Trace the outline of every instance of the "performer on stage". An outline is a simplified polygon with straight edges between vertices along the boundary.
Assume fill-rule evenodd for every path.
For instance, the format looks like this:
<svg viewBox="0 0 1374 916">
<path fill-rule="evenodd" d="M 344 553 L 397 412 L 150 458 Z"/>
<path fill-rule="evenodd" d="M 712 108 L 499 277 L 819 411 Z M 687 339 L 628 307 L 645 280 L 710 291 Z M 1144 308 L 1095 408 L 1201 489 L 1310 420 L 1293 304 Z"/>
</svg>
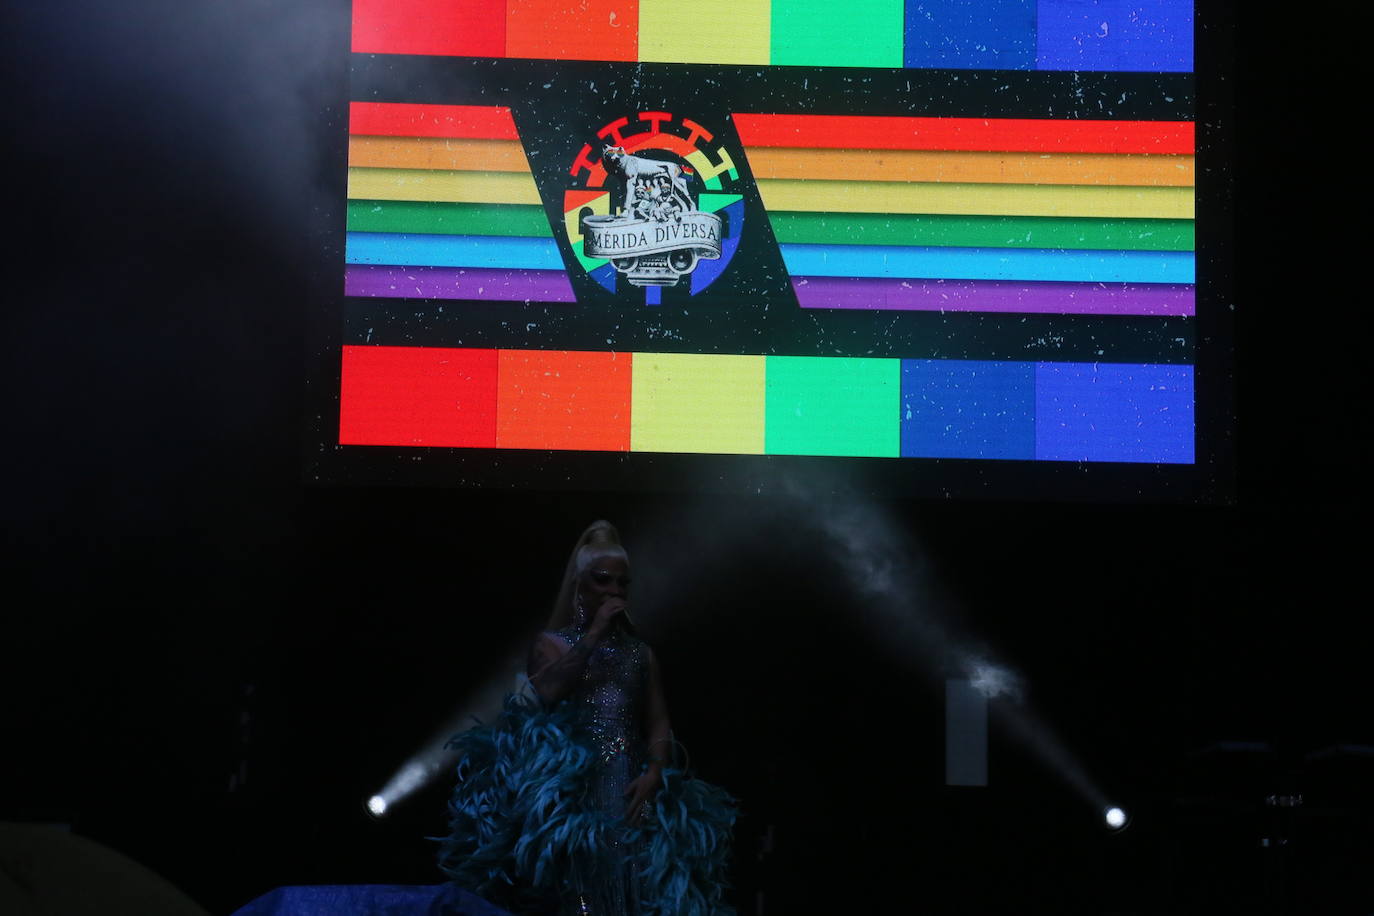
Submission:
<svg viewBox="0 0 1374 916">
<path fill-rule="evenodd" d="M 547 627 L 535 640 L 528 664 L 530 694 L 510 698 L 497 724 L 458 735 L 450 744 L 463 752 L 450 809 L 450 835 L 443 843 L 439 866 L 457 883 L 520 911 L 576 916 L 721 916 L 734 912 L 721 902 L 735 807 L 725 791 L 686 774 L 674 764 L 674 745 L 656 655 L 638 636 L 629 616 L 630 563 L 615 528 L 605 521 L 588 527 L 575 545 Z"/>
</svg>

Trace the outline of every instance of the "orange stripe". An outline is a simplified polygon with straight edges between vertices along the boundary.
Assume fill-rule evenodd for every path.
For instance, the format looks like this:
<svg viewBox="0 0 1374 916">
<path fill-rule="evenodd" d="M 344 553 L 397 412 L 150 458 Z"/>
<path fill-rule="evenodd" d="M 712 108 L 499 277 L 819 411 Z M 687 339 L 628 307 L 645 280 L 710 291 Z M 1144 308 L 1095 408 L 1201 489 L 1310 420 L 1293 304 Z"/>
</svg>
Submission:
<svg viewBox="0 0 1374 916">
<path fill-rule="evenodd" d="M 349 166 L 368 167 L 478 171 L 529 172 L 529 167 L 522 147 L 519 141 L 444 138 L 354 136 L 349 139 Z"/>
<path fill-rule="evenodd" d="M 755 178 L 816 179 L 842 180 L 860 178 L 877 181 L 1159 186 L 1190 187 L 1194 184 L 1194 156 L 1187 155 L 1037 154 L 882 150 L 812 149 L 753 147 L 747 153 Z"/>
<path fill-rule="evenodd" d="M 581 0 L 577 3 L 569 3 L 564 0 L 509 0 L 506 4 L 506 43 L 504 56 L 514 58 L 541 58 L 565 60 L 635 61 L 637 57 L 639 0 Z"/>
<path fill-rule="evenodd" d="M 630 447 L 631 392 L 633 357 L 631 353 L 500 350 L 497 387 L 496 447 L 511 448 L 628 451 Z"/>
</svg>

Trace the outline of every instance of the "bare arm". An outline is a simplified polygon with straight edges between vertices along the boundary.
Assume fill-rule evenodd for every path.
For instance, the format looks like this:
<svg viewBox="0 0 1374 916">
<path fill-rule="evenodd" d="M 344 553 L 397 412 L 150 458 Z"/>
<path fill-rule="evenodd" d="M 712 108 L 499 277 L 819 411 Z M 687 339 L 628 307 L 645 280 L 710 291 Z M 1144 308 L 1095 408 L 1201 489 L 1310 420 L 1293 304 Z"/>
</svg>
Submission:
<svg viewBox="0 0 1374 916">
<path fill-rule="evenodd" d="M 671 725 L 657 657 L 650 649 L 649 654 L 649 680 L 647 700 L 645 710 L 645 732 L 648 742 L 648 768 L 655 781 L 672 756 L 671 741 Z"/>
<path fill-rule="evenodd" d="M 671 758 L 671 727 L 656 656 L 649 649 L 649 680 L 644 711 L 644 729 L 648 742 L 648 751 L 645 770 L 630 783 L 625 792 L 627 802 L 626 817 L 632 824 L 647 810 L 651 812 L 653 801 L 658 790 L 664 768 Z"/>
<path fill-rule="evenodd" d="M 601 641 L 603 633 L 589 631 L 571 647 L 561 638 L 550 633 L 541 633 L 534 643 L 527 667 L 527 674 L 542 702 L 547 706 L 552 706 L 570 694 L 584 673 L 588 660 Z"/>
<path fill-rule="evenodd" d="M 625 612 L 626 603 L 623 597 L 609 597 L 602 602 L 585 633 L 570 647 L 566 641 L 552 633 L 543 633 L 535 640 L 527 666 L 527 674 L 541 700 L 549 707 L 570 695 L 585 670 L 589 658 L 605 639 L 616 618 Z"/>
</svg>

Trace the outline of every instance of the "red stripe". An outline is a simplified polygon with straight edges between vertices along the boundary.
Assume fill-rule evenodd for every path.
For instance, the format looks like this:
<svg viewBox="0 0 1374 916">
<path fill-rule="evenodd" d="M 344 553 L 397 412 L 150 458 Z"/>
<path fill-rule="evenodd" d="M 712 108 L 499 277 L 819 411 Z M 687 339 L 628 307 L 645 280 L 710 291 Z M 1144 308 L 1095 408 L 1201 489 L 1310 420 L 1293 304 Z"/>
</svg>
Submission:
<svg viewBox="0 0 1374 916">
<path fill-rule="evenodd" d="M 1134 121 L 950 118 L 763 114 L 735 113 L 733 118 L 744 146 L 772 147 L 1034 152 L 1190 154 L 1194 152 L 1194 123 L 1190 121 Z"/>
<path fill-rule="evenodd" d="M 381 136 L 519 140 L 509 107 L 499 107 L 390 103 L 350 102 L 350 133 L 359 136 Z"/>
<path fill-rule="evenodd" d="M 348 345 L 343 347 L 339 436 L 340 445 L 436 446 L 490 448 L 496 445 L 497 351 L 493 349 L 469 349 Z"/>
<path fill-rule="evenodd" d="M 352 51 L 364 53 L 412 54 L 484 57 L 505 57 L 506 31 L 506 0 L 352 0 Z"/>
</svg>

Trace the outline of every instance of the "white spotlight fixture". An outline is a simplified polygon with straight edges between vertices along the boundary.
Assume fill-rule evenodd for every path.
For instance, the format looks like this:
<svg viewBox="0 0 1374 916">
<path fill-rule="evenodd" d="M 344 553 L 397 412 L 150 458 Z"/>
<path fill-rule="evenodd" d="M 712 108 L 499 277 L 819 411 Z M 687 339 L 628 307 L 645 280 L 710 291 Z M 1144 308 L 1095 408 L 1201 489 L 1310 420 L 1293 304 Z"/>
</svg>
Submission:
<svg viewBox="0 0 1374 916">
<path fill-rule="evenodd" d="M 381 795 L 373 795 L 367 802 L 367 807 L 370 813 L 378 818 L 382 816 L 388 811 L 388 803 Z"/>
<path fill-rule="evenodd" d="M 1125 811 L 1121 807 L 1112 806 L 1104 809 L 1103 816 L 1104 822 L 1108 829 L 1115 832 L 1123 830 L 1130 821 Z"/>
</svg>

